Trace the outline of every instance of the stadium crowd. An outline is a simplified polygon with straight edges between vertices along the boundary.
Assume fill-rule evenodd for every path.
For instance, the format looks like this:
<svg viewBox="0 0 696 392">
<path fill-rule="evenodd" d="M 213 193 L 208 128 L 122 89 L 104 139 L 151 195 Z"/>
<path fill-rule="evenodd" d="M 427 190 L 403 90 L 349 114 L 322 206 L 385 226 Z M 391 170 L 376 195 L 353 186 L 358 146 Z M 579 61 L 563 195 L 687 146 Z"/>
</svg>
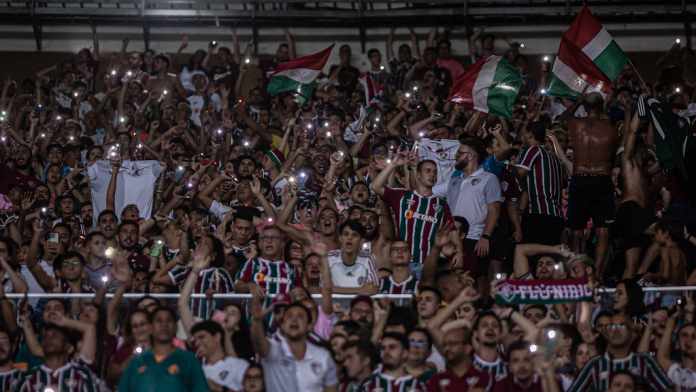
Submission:
<svg viewBox="0 0 696 392">
<path fill-rule="evenodd" d="M 696 284 L 694 167 L 696 84 L 686 68 L 693 53 L 677 44 L 656 64 L 658 79 L 647 83 L 628 65 L 606 95 L 586 92 L 573 100 L 545 95 L 551 64 L 546 57 L 534 71 L 518 43 L 501 53 L 492 34 L 471 37 L 472 53 L 456 58 L 446 32 L 433 31 L 423 43 L 411 30 L 411 42 L 393 51 L 391 35 L 385 52 L 369 50 L 369 70 L 358 71 L 349 45 L 338 46 L 340 60 L 319 76 L 312 88 L 271 95 L 266 88 L 277 66 L 296 58 L 292 35 L 270 56 L 255 57 L 231 34 L 229 48 L 214 42 L 179 65 L 166 53 L 123 51 L 111 54 L 88 49 L 28 79 L 2 82 L 0 205 L 0 391 L 383 391 L 696 391 L 696 304 L 690 293 L 643 291 L 645 287 Z M 448 101 L 452 85 L 476 60 L 497 52 L 518 69 L 524 81 L 509 119 Z M 224 299 L 212 295 L 250 292 L 251 299 Z M 48 298 L 8 296 L 26 293 L 64 293 Z M 152 293 L 179 293 L 178 299 L 155 298 Z M 93 298 L 68 297 L 80 293 L 95 293 Z"/>
</svg>

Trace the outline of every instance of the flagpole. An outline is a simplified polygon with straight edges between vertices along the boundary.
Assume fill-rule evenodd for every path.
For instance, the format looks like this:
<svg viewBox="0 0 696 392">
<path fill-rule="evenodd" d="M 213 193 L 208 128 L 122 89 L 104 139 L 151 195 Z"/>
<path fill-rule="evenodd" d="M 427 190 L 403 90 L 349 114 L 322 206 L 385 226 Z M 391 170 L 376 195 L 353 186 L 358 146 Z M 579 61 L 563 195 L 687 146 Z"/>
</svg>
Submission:
<svg viewBox="0 0 696 392">
<path fill-rule="evenodd" d="M 627 55 L 626 57 L 631 67 L 632 68 L 639 79 L 643 87 L 643 88 L 647 90 L 648 86 L 647 85 L 641 76 L 638 70 L 631 60 Z"/>
</svg>

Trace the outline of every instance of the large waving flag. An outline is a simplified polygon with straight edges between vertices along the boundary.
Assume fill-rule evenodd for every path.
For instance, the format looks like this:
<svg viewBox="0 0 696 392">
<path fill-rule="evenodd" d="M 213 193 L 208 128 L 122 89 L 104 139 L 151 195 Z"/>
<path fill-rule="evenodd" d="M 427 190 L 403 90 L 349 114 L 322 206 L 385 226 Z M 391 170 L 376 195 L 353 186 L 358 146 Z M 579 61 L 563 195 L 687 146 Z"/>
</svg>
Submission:
<svg viewBox="0 0 696 392">
<path fill-rule="evenodd" d="M 478 61 L 474 64 L 454 82 L 449 99 L 450 101 L 470 107 L 478 111 L 489 113 L 508 118 L 512 116 L 513 105 L 515 101 L 523 82 L 519 71 L 501 56 L 492 55 Z"/>
<path fill-rule="evenodd" d="M 267 90 L 270 95 L 274 96 L 284 92 L 296 92 L 302 103 L 312 96 L 314 88 L 314 82 L 322 71 L 328 60 L 331 55 L 334 45 L 331 46 L 317 53 L 295 59 L 278 65 L 271 77 Z"/>
<path fill-rule="evenodd" d="M 562 37 L 558 55 L 555 60 L 549 85 L 548 92 L 551 96 L 573 97 L 581 94 L 588 84 L 588 91 L 606 92 L 613 81 L 617 78 L 628 62 L 628 58 L 613 38 L 598 20 L 591 13 L 588 7 L 584 6 Z"/>
</svg>

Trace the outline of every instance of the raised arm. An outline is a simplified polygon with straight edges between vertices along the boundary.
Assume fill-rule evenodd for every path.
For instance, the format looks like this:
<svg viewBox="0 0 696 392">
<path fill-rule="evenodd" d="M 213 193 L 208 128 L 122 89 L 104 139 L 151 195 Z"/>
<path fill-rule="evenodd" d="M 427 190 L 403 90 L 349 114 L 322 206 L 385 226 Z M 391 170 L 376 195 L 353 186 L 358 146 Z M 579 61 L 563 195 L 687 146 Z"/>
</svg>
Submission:
<svg viewBox="0 0 696 392">
<path fill-rule="evenodd" d="M 396 29 L 392 27 L 387 37 L 386 42 L 386 53 L 387 61 L 389 62 L 394 58 L 393 47 L 393 39 L 395 30 Z"/>
<path fill-rule="evenodd" d="M 108 302 L 107 307 L 107 320 L 106 327 L 108 334 L 115 337 L 118 333 L 118 327 L 121 320 L 119 318 L 119 310 L 122 303 L 123 295 L 128 289 L 130 281 L 120 285 L 116 290 L 112 299 Z"/>
<path fill-rule="evenodd" d="M 117 187 L 118 177 L 121 162 L 114 160 L 111 164 L 111 177 L 108 185 L 106 197 L 106 209 L 116 212 L 115 203 L 116 191 Z"/>
<path fill-rule="evenodd" d="M 193 253 L 193 259 L 191 265 L 191 270 L 188 275 L 182 288 L 177 304 L 184 330 L 189 338 L 191 337 L 190 331 L 194 323 L 194 317 L 189 304 L 190 298 L 193 291 L 201 270 L 205 269 L 210 263 L 210 256 L 207 250 L 203 247 L 198 247 Z"/>
<path fill-rule="evenodd" d="M 399 152 L 394 159 L 387 163 L 385 167 L 378 175 L 370 185 L 371 189 L 378 195 L 383 196 L 384 194 L 385 187 L 391 175 L 398 166 L 404 166 L 407 162 L 407 155 L 403 152 Z"/>
<path fill-rule="evenodd" d="M 286 28 L 285 30 L 285 34 L 286 42 L 288 46 L 289 50 L 289 57 L 291 61 L 297 57 L 296 49 L 295 40 L 293 36 L 289 31 L 290 30 Z"/>
<path fill-rule="evenodd" d="M 667 321 L 659 343 L 657 355 L 657 360 L 659 364 L 662 368 L 665 373 L 668 371 L 672 364 L 671 356 L 672 348 L 671 346 L 673 333 L 676 323 L 679 312 L 675 312 L 671 317 L 669 317 Z"/>
<path fill-rule="evenodd" d="M 518 244 L 515 249 L 513 270 L 513 277 L 518 279 L 530 273 L 529 258 L 531 256 L 543 253 L 547 253 L 567 256 L 570 252 L 561 245 L 554 246 L 538 244 Z"/>
<path fill-rule="evenodd" d="M 420 59 L 421 57 L 421 53 L 417 36 L 415 32 L 412 28 L 409 28 L 411 43 L 413 50 L 415 58 Z"/>
<path fill-rule="evenodd" d="M 59 326 L 71 329 L 80 332 L 82 339 L 79 353 L 79 357 L 88 364 L 94 364 L 96 357 L 97 340 L 96 325 L 86 322 L 69 318 L 58 312 L 49 312 L 47 320 Z"/>
<path fill-rule="evenodd" d="M 257 284 L 250 284 L 249 287 L 252 297 L 250 306 L 251 320 L 250 332 L 252 344 L 256 353 L 262 358 L 266 357 L 270 350 L 270 344 L 265 335 L 264 326 L 264 311 L 262 306 L 264 295 L 263 291 Z"/>
<path fill-rule="evenodd" d="M 33 223 L 33 234 L 27 258 L 27 267 L 31 273 L 36 279 L 39 284 L 45 291 L 50 292 L 55 285 L 55 281 L 51 276 L 47 274 L 39 264 L 39 250 L 42 237 L 43 226 L 40 219 L 35 219 Z"/>
</svg>

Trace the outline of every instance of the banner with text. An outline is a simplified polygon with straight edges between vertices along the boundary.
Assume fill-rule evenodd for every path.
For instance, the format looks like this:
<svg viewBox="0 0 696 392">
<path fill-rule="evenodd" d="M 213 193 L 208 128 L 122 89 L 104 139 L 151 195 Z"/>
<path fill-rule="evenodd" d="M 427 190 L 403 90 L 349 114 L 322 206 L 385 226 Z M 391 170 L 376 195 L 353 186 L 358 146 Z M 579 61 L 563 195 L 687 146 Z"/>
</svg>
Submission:
<svg viewBox="0 0 696 392">
<path fill-rule="evenodd" d="M 549 304 L 567 302 L 592 301 L 593 296 L 593 292 L 586 279 L 541 280 L 518 280 L 511 279 L 500 282 L 497 286 L 496 299 L 496 303 L 501 305 L 524 304 Z"/>
</svg>

